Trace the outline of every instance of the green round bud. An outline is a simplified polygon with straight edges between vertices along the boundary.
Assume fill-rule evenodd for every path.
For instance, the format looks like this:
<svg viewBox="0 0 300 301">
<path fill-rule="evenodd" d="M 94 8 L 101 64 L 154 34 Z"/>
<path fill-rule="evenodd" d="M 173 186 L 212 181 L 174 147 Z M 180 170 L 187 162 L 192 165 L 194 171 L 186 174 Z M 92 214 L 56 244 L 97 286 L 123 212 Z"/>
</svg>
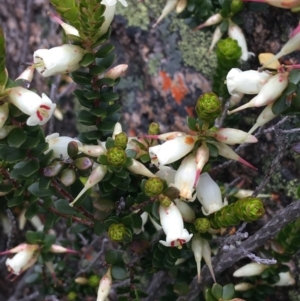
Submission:
<svg viewBox="0 0 300 301">
<path fill-rule="evenodd" d="M 122 148 L 118 147 L 111 147 L 107 152 L 107 159 L 108 163 L 114 166 L 121 166 L 125 164 L 127 157 L 125 152 Z"/>
<path fill-rule="evenodd" d="M 123 132 L 120 133 L 115 136 L 115 146 L 118 147 L 123 148 L 121 149 L 126 149 L 127 144 L 128 140 L 128 139 L 127 135 Z"/>
<path fill-rule="evenodd" d="M 235 14 L 242 10 L 243 6 L 243 1 L 241 0 L 232 0 L 231 5 L 231 11 L 234 15 Z"/>
<path fill-rule="evenodd" d="M 197 231 L 201 233 L 206 233 L 210 228 L 211 227 L 210 222 L 207 218 L 197 218 L 194 223 L 194 225 Z"/>
<path fill-rule="evenodd" d="M 170 206 L 172 202 L 170 198 L 162 194 L 160 194 L 159 197 L 159 201 L 161 206 L 164 207 L 168 207 Z"/>
<path fill-rule="evenodd" d="M 126 233 L 126 229 L 124 225 L 122 224 L 113 224 L 109 227 L 108 234 L 109 238 L 113 241 L 117 241 L 118 242 L 122 241 Z"/>
<path fill-rule="evenodd" d="M 68 300 L 71 301 L 76 300 L 77 296 L 77 293 L 75 292 L 69 292 L 67 296 Z"/>
<path fill-rule="evenodd" d="M 78 145 L 76 141 L 72 141 L 68 143 L 67 151 L 70 158 L 74 158 L 78 153 Z"/>
<path fill-rule="evenodd" d="M 144 187 L 145 193 L 147 196 L 151 197 L 156 196 L 163 192 L 164 188 L 164 184 L 163 180 L 158 177 L 153 177 L 155 178 L 149 178 L 146 182 Z"/>
<path fill-rule="evenodd" d="M 242 211 L 243 220 L 247 222 L 255 221 L 256 220 L 261 217 L 265 214 L 265 210 L 263 206 L 263 201 L 258 198 L 251 197 L 247 197 L 238 201 L 242 203 L 242 204 L 240 208 Z"/>
<path fill-rule="evenodd" d="M 217 44 L 216 51 L 217 57 L 221 62 L 226 61 L 237 61 L 242 55 L 242 51 L 237 41 L 230 38 L 220 40 Z"/>
<path fill-rule="evenodd" d="M 196 113 L 199 118 L 205 122 L 210 123 L 214 121 L 219 115 L 221 113 L 222 107 L 221 109 L 222 103 L 220 99 L 219 99 L 217 95 L 211 92 L 203 94 L 198 98 L 195 108 L 196 112 Z"/>
<path fill-rule="evenodd" d="M 159 124 L 152 122 L 149 126 L 148 130 L 148 134 L 151 135 L 158 135 L 160 132 L 160 128 Z"/>
<path fill-rule="evenodd" d="M 88 283 L 91 287 L 95 287 L 99 286 L 100 277 L 97 276 L 97 275 L 93 275 L 88 278 Z"/>
</svg>

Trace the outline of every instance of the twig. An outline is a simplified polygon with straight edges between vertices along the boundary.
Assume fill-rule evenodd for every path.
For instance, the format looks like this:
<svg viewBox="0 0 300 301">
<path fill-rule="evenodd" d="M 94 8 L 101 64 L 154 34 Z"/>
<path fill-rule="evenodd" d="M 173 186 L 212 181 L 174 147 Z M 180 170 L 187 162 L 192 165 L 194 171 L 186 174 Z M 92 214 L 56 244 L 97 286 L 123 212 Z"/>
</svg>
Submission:
<svg viewBox="0 0 300 301">
<path fill-rule="evenodd" d="M 267 241 L 273 237 L 286 225 L 300 216 L 300 200 L 297 200 L 278 213 L 277 215 L 268 222 L 259 230 L 253 235 L 243 242 L 242 243 L 240 248 L 233 249 L 229 252 L 220 251 L 213 259 L 213 265 L 215 276 L 222 272 L 226 269 L 234 265 L 236 262 L 245 257 L 245 255 L 242 248 L 249 252 L 253 251 L 264 244 Z M 201 272 L 202 280 L 199 285 L 197 282 L 196 276 L 191 284 L 189 293 L 184 297 L 179 297 L 176 301 L 190 300 L 194 300 L 199 294 L 203 289 L 205 284 L 212 280 L 210 273 L 206 265 Z"/>
</svg>

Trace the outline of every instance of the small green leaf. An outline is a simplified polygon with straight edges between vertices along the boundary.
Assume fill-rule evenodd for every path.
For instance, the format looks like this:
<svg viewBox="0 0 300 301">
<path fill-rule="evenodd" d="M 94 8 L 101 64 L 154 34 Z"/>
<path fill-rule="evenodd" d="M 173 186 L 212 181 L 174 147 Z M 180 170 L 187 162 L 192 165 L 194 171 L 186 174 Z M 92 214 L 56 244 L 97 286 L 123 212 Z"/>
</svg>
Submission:
<svg viewBox="0 0 300 301">
<path fill-rule="evenodd" d="M 119 94 L 112 92 L 105 92 L 100 94 L 100 98 L 101 102 L 111 102 L 115 101 L 119 99 Z"/>
<path fill-rule="evenodd" d="M 221 32 L 223 33 L 227 31 L 229 26 L 229 22 L 228 19 L 226 19 L 222 21 L 219 27 Z"/>
<path fill-rule="evenodd" d="M 97 79 L 96 85 L 100 88 L 102 88 L 106 86 L 109 87 L 114 86 L 116 83 L 114 79 L 108 78 L 102 78 L 98 80 Z"/>
<path fill-rule="evenodd" d="M 95 56 L 91 53 L 86 53 L 80 63 L 81 66 L 83 67 L 87 67 L 94 63 L 95 59 Z"/>
<path fill-rule="evenodd" d="M 26 211 L 25 215 L 26 219 L 30 219 L 34 217 L 36 214 L 37 216 L 37 214 L 39 210 L 39 206 L 35 203 L 31 205 L 30 205 Z"/>
<path fill-rule="evenodd" d="M 207 146 L 209 149 L 209 153 L 210 157 L 216 158 L 217 156 L 218 158 L 218 150 L 216 146 L 212 144 L 208 143 L 207 142 Z"/>
<path fill-rule="evenodd" d="M 105 255 L 105 260 L 107 264 L 113 264 L 122 263 L 123 261 L 123 252 L 119 251 L 112 250 L 108 250 Z"/>
<path fill-rule="evenodd" d="M 73 234 L 81 233 L 88 229 L 88 226 L 81 224 L 75 224 L 77 225 L 72 225 L 71 230 L 70 228 L 70 233 Z"/>
<path fill-rule="evenodd" d="M 25 278 L 25 283 L 28 284 L 32 284 L 38 282 L 38 281 L 41 276 L 41 274 L 36 272 L 34 272 L 32 273 Z"/>
<path fill-rule="evenodd" d="M 197 130 L 196 126 L 197 122 L 196 119 L 195 119 L 191 117 L 187 117 L 187 123 L 188 127 L 193 131 L 196 131 Z"/>
<path fill-rule="evenodd" d="M 140 229 L 142 226 L 142 220 L 141 216 L 135 213 L 132 213 L 131 216 L 132 222 L 132 226 L 135 228 Z"/>
<path fill-rule="evenodd" d="M 103 121 L 98 124 L 97 125 L 97 129 L 103 131 L 113 131 L 115 124 L 114 122 L 108 121 Z"/>
<path fill-rule="evenodd" d="M 96 124 L 97 117 L 90 112 L 85 110 L 81 110 L 78 115 L 78 121 L 84 125 L 91 126 Z"/>
<path fill-rule="evenodd" d="M 27 231 L 26 234 L 26 241 L 30 244 L 36 244 L 42 242 L 44 240 L 45 236 L 44 232 Z"/>
<path fill-rule="evenodd" d="M 74 82 L 80 85 L 91 85 L 92 77 L 93 76 L 86 72 L 76 71 L 71 73 L 70 72 L 70 77 L 72 78 Z"/>
<path fill-rule="evenodd" d="M 50 187 L 49 189 L 40 189 L 39 187 L 39 183 L 37 182 L 35 182 L 28 187 L 28 191 L 32 194 L 41 197 L 45 197 L 55 195 L 55 193 L 54 189 Z"/>
<path fill-rule="evenodd" d="M 2 27 L 0 27 L 0 91 L 4 88 L 7 82 L 8 78 L 8 76 L 6 68 L 6 61 L 5 63 L 6 58 L 6 54 L 5 39 L 4 33 Z"/>
<path fill-rule="evenodd" d="M 103 58 L 105 57 L 114 50 L 114 46 L 112 44 L 108 44 L 103 46 L 96 52 L 95 56 L 98 58 Z"/>
<path fill-rule="evenodd" d="M 212 294 L 218 301 L 221 297 L 222 298 L 223 293 L 223 289 L 222 286 L 216 283 L 214 283 L 212 287 Z"/>
<path fill-rule="evenodd" d="M 32 160 L 28 162 L 27 163 L 20 171 L 21 175 L 22 175 L 29 178 L 29 177 L 33 175 L 39 170 L 40 166 L 38 161 L 36 160 Z"/>
<path fill-rule="evenodd" d="M 212 291 L 211 289 L 207 289 L 205 292 L 205 300 L 208 301 L 218 301 L 218 299 L 214 298 L 213 294 L 212 296 Z"/>
<path fill-rule="evenodd" d="M 229 300 L 233 298 L 235 294 L 234 284 L 230 283 L 231 284 L 228 284 L 224 286 L 223 287 L 222 299 L 225 300 Z"/>
<path fill-rule="evenodd" d="M 99 64 L 97 61 L 97 65 L 102 66 L 107 69 L 107 68 L 111 67 L 111 66 L 114 62 L 116 58 L 116 54 L 112 53 L 111 53 L 108 55 L 99 62 Z"/>
<path fill-rule="evenodd" d="M 70 206 L 68 201 L 64 199 L 60 199 L 54 202 L 54 207 L 61 213 L 69 215 L 72 215 L 77 213 L 77 210 L 74 208 Z"/>
<path fill-rule="evenodd" d="M 286 101 L 286 97 L 287 98 L 285 94 L 282 94 L 274 103 L 272 106 L 272 111 L 275 115 L 279 115 L 285 111 L 285 110 L 289 108 L 289 106 Z"/>
<path fill-rule="evenodd" d="M 102 221 L 95 221 L 94 224 L 94 233 L 99 236 L 100 236 L 104 233 L 105 229 L 104 225 Z"/>
<path fill-rule="evenodd" d="M 91 66 L 89 70 L 90 70 L 90 74 L 95 75 L 99 75 L 103 73 L 106 69 L 105 67 L 101 66 Z"/>
<path fill-rule="evenodd" d="M 127 278 L 127 274 L 125 268 L 121 266 L 115 265 L 113 265 L 111 271 L 112 277 L 116 280 L 122 280 Z"/>
<path fill-rule="evenodd" d="M 7 140 L 8 145 L 12 146 L 13 147 L 19 148 L 25 141 L 27 137 L 25 132 L 22 129 L 18 128 L 14 128 L 9 134 Z"/>
</svg>

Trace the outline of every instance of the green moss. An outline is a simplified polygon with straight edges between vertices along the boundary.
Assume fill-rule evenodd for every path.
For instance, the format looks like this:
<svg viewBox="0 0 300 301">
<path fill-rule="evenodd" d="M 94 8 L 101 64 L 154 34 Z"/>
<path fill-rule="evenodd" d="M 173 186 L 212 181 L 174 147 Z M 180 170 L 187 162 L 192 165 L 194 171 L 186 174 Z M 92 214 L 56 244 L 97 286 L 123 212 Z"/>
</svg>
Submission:
<svg viewBox="0 0 300 301">
<path fill-rule="evenodd" d="M 155 56 L 156 55 L 151 55 L 148 60 L 147 65 L 149 75 L 153 76 L 157 75 L 157 70 L 158 72 L 160 65 L 161 67 L 161 60 L 163 59 L 163 55 L 162 54 L 158 54 Z"/>
</svg>

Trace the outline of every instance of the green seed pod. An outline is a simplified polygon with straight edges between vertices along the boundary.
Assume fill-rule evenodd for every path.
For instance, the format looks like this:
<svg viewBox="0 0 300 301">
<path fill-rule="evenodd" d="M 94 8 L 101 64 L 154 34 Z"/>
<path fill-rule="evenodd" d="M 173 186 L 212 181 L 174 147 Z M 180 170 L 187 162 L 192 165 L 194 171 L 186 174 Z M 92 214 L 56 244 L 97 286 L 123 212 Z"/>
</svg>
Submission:
<svg viewBox="0 0 300 301">
<path fill-rule="evenodd" d="M 118 147 L 113 147 L 109 149 L 107 153 L 107 159 L 108 163 L 114 166 L 121 166 L 125 164 L 127 157 L 125 152 L 122 148 Z"/>
<path fill-rule="evenodd" d="M 115 146 L 118 147 L 123 148 L 121 149 L 126 149 L 127 143 L 128 143 L 128 139 L 127 135 L 123 132 L 120 133 L 115 136 Z"/>
<path fill-rule="evenodd" d="M 158 135 L 160 133 L 160 129 L 159 124 L 152 122 L 149 126 L 148 130 L 148 134 L 151 135 Z"/>
<path fill-rule="evenodd" d="M 67 297 L 69 301 L 73 301 L 76 300 L 77 296 L 77 293 L 75 292 L 69 292 L 67 296 Z"/>
<path fill-rule="evenodd" d="M 108 234 L 109 238 L 113 241 L 117 241 L 118 242 L 122 241 L 124 237 L 126 234 L 126 229 L 124 225 L 122 224 L 113 224 L 109 227 Z"/>
<path fill-rule="evenodd" d="M 93 164 L 93 162 L 90 158 L 86 157 L 82 157 L 80 158 L 76 158 L 78 159 L 74 160 L 74 165 L 80 170 L 85 170 L 91 168 Z"/>
<path fill-rule="evenodd" d="M 210 222 L 209 219 L 205 218 L 197 218 L 194 223 L 194 225 L 197 231 L 201 233 L 205 233 L 209 230 L 211 225 L 210 226 Z"/>
<path fill-rule="evenodd" d="M 203 94 L 198 98 L 195 109 L 198 117 L 205 122 L 210 123 L 214 121 L 218 116 L 221 112 L 221 107 L 222 103 L 216 94 L 215 94 L 211 92 Z"/>
<path fill-rule="evenodd" d="M 99 285 L 100 277 L 97 276 L 97 275 L 94 275 L 90 276 L 88 280 L 88 284 L 92 287 L 98 287 Z"/>
<path fill-rule="evenodd" d="M 68 146 L 67 151 L 70 158 L 74 158 L 78 153 L 78 146 L 77 142 L 73 141 L 72 141 L 68 143 Z"/>
<path fill-rule="evenodd" d="M 164 207 L 168 207 L 170 206 L 172 202 L 170 198 L 162 194 L 160 194 L 158 200 L 159 198 L 160 205 Z"/>
<path fill-rule="evenodd" d="M 76 171 L 75 173 L 74 169 L 68 168 L 64 170 L 61 175 L 61 179 L 60 177 L 62 183 L 64 184 L 62 185 L 68 186 L 72 185 L 75 181 L 76 179 Z"/>
<path fill-rule="evenodd" d="M 164 188 L 164 184 L 163 180 L 158 177 L 154 177 L 156 178 L 149 178 L 145 183 L 144 190 L 146 195 L 150 197 L 158 196 L 159 194 L 163 192 Z"/>
<path fill-rule="evenodd" d="M 241 0 L 232 0 L 231 5 L 231 11 L 234 15 L 235 14 L 242 10 L 243 6 L 243 1 Z"/>
<path fill-rule="evenodd" d="M 64 163 L 60 161 L 54 161 L 48 166 L 43 169 L 43 175 L 46 177 L 53 177 L 59 174 L 65 167 L 66 166 L 65 163 Z"/>
<path fill-rule="evenodd" d="M 258 219 L 264 215 L 265 211 L 263 206 L 263 202 L 259 198 L 247 197 L 229 205 L 224 207 L 210 216 L 209 219 L 212 227 L 215 228 L 227 227 L 235 225 L 242 221 L 250 222 Z"/>
</svg>

